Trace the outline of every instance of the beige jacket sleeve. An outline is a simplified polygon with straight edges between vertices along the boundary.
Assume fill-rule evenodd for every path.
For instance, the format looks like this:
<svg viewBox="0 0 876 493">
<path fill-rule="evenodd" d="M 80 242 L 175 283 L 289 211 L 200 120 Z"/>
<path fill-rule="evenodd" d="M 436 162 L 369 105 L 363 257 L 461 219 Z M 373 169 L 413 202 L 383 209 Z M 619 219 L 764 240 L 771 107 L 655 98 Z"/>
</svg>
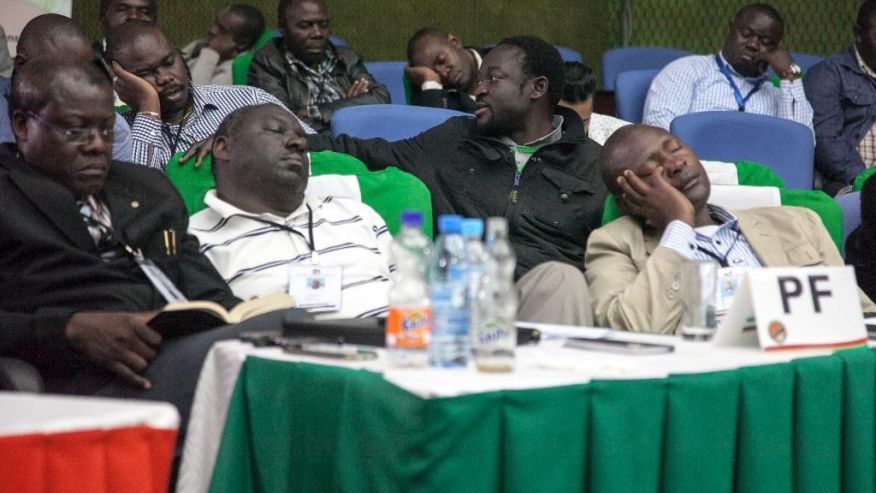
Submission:
<svg viewBox="0 0 876 493">
<path fill-rule="evenodd" d="M 799 248 L 790 249 L 788 253 L 789 257 L 788 266 L 824 265 L 829 266 L 845 266 L 845 262 L 818 215 L 809 209 L 794 207 L 782 207 L 786 211 L 790 210 L 796 212 L 803 226 L 800 236 L 815 248 L 821 261 L 810 263 L 805 252 L 805 243 Z M 870 298 L 859 288 L 859 296 L 863 312 L 868 313 L 876 312 L 876 306 Z M 779 233 L 789 222 L 776 221 L 773 226 Z"/>
<path fill-rule="evenodd" d="M 585 255 L 586 274 L 591 296 L 596 325 L 610 327 L 614 329 L 669 334 L 675 333 L 681 317 L 681 306 L 679 298 L 679 270 L 684 258 L 672 249 L 656 246 L 650 256 L 647 252 L 648 247 L 641 227 L 634 219 L 623 217 L 591 233 Z"/>
</svg>

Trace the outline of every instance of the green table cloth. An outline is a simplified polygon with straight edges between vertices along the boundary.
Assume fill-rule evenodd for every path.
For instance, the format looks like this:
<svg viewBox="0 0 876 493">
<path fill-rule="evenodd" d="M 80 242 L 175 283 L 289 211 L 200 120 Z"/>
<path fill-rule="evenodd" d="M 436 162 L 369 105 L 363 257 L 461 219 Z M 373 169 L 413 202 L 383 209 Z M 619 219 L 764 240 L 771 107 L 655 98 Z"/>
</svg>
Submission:
<svg viewBox="0 0 876 493">
<path fill-rule="evenodd" d="M 251 357 L 244 362 L 234 390 L 210 487 L 211 492 L 355 491 L 542 492 L 569 491 L 608 492 L 875 492 L 876 352 L 859 347 L 825 356 L 801 358 L 785 363 L 639 380 L 595 380 L 585 384 L 523 390 L 492 391 L 447 398 L 421 398 L 387 382 L 378 372 Z"/>
</svg>

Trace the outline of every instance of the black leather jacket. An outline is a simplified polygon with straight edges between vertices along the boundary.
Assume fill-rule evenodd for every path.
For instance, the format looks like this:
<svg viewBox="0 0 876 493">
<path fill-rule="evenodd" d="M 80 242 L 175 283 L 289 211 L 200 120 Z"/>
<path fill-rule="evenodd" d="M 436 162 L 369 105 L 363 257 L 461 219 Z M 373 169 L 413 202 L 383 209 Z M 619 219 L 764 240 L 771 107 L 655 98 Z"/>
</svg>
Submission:
<svg viewBox="0 0 876 493">
<path fill-rule="evenodd" d="M 307 100 L 307 85 L 290 72 L 284 54 L 283 38 L 274 38 L 258 51 L 254 56 L 248 72 L 248 84 L 262 89 L 278 98 L 290 109 L 295 112 L 305 107 Z M 369 90 L 366 94 L 319 105 L 319 110 L 322 116 L 319 121 L 307 118 L 301 118 L 318 132 L 328 132 L 331 117 L 334 111 L 341 108 L 356 105 L 388 103 L 390 99 L 389 94 L 384 86 L 376 82 L 366 69 L 362 57 L 348 47 L 329 44 L 329 49 L 333 50 L 338 60 L 333 72 L 334 78 L 343 91 L 348 91 L 354 82 L 363 77 L 369 80 Z"/>
<path fill-rule="evenodd" d="M 522 174 L 516 202 L 510 200 L 516 166 L 514 157 L 506 144 L 479 132 L 472 117 L 456 117 L 413 138 L 391 143 L 382 139 L 358 139 L 343 135 L 333 138 L 314 135 L 308 136 L 311 150 L 330 149 L 354 155 L 373 170 L 396 166 L 415 175 L 425 183 L 431 192 L 434 217 L 449 213 L 481 218 L 505 216 L 509 223 L 509 238 L 515 250 L 518 263 L 514 276 L 518 278 L 537 265 L 547 261 L 560 261 L 584 269 L 583 258 L 585 245 L 590 232 L 601 225 L 601 216 L 606 193 L 598 162 L 599 145 L 585 136 L 580 118 L 572 111 L 559 107 L 555 111 L 564 118 L 562 138 L 541 148 L 531 157 Z"/>
</svg>

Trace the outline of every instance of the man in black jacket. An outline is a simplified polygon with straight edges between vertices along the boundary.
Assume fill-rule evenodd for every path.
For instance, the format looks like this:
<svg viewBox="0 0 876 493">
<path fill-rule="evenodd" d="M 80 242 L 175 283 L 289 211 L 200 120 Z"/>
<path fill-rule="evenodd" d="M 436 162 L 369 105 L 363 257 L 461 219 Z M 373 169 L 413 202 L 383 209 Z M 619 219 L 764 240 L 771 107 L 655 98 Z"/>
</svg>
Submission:
<svg viewBox="0 0 876 493">
<path fill-rule="evenodd" d="M 177 405 L 184 418 L 188 413 L 200 365 L 213 341 L 235 336 L 241 328 L 233 326 L 165 340 L 146 323 L 165 304 L 171 283 L 185 298 L 211 300 L 229 308 L 238 303 L 207 258 L 199 252 L 197 239 L 187 234 L 188 218 L 179 194 L 159 171 L 128 163 L 110 161 L 114 116 L 110 78 L 94 65 L 83 65 L 68 61 L 46 60 L 25 66 L 13 79 L 10 101 L 12 127 L 18 144 L 4 144 L 0 150 L 0 273 L 0 355 L 25 359 L 42 371 L 48 391 L 166 400 Z M 149 276 L 164 278 L 165 284 L 151 280 Z"/>
<path fill-rule="evenodd" d="M 412 84 L 412 105 L 446 108 L 468 112 L 474 112 L 474 94 L 478 71 L 489 48 L 464 47 L 462 41 L 455 35 L 433 27 L 426 27 L 417 31 L 408 42 L 406 75 Z"/>
<path fill-rule="evenodd" d="M 248 74 L 248 84 L 263 89 L 279 99 L 317 132 L 323 133 L 329 131 L 331 117 L 334 111 L 347 106 L 388 103 L 390 99 L 387 89 L 374 80 L 365 67 L 362 58 L 350 48 L 333 45 L 329 40 L 329 18 L 323 0 L 281 0 L 278 9 L 278 24 L 283 37 L 273 39 L 254 55 Z"/>
<path fill-rule="evenodd" d="M 530 35 L 504 39 L 485 57 L 477 78 L 475 118 L 458 117 L 413 138 L 392 143 L 381 139 L 361 140 L 342 135 L 334 140 L 323 136 L 310 136 L 311 150 L 330 149 L 355 155 L 372 170 L 394 165 L 417 176 L 430 188 L 435 215 L 449 213 L 472 217 L 505 216 L 509 223 L 509 237 L 517 256 L 516 278 L 520 279 L 542 264 L 556 266 L 556 262 L 576 267 L 574 278 L 583 270 L 584 245 L 590 232 L 600 225 L 602 208 L 606 193 L 597 162 L 599 146 L 585 136 L 580 118 L 572 111 L 557 106 L 564 87 L 563 63 L 556 48 Z"/>
</svg>

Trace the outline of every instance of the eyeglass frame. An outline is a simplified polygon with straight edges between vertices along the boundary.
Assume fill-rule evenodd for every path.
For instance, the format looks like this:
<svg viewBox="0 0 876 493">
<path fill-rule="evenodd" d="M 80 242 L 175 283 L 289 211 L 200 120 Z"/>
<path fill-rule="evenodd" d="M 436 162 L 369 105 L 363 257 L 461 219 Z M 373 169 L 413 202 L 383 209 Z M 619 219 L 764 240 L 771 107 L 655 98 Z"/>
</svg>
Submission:
<svg viewBox="0 0 876 493">
<path fill-rule="evenodd" d="M 94 134 L 99 135 L 104 142 L 112 145 L 115 141 L 115 129 L 83 128 L 65 128 L 51 122 L 40 116 L 36 113 L 32 111 L 26 111 L 25 114 L 50 128 L 63 134 L 67 142 L 81 145 L 89 143 Z"/>
</svg>

